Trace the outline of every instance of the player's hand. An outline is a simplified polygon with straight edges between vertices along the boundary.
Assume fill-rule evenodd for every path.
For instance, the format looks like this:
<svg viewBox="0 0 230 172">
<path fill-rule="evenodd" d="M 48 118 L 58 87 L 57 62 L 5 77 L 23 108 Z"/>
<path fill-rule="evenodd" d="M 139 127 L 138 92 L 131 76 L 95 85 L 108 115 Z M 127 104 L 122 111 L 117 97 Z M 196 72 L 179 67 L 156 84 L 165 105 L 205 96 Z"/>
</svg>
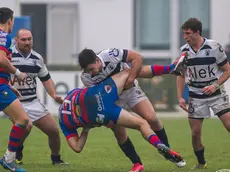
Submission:
<svg viewBox="0 0 230 172">
<path fill-rule="evenodd" d="M 187 108 L 185 99 L 184 98 L 180 98 L 179 100 L 179 104 L 182 109 L 187 112 L 188 112 L 188 108 Z"/>
<path fill-rule="evenodd" d="M 125 89 L 128 89 L 134 86 L 134 84 L 135 78 L 129 77 L 128 76 L 128 80 L 127 78 L 125 85 L 124 86 Z"/>
<path fill-rule="evenodd" d="M 57 103 L 62 104 L 64 100 L 63 99 L 61 96 L 56 96 L 56 94 L 53 98 Z"/>
<path fill-rule="evenodd" d="M 20 81 L 24 81 L 26 79 L 27 75 L 26 73 L 22 72 L 19 73 L 21 74 L 17 75 L 17 77 L 19 80 Z"/>
<path fill-rule="evenodd" d="M 202 92 L 207 95 L 210 95 L 214 93 L 215 91 L 216 93 L 216 87 L 213 85 L 209 85 L 211 86 L 207 86 L 202 89 Z"/>
<path fill-rule="evenodd" d="M 17 89 L 12 86 L 10 87 L 12 91 L 16 94 L 17 97 L 20 98 L 22 97 L 20 93 Z"/>
</svg>

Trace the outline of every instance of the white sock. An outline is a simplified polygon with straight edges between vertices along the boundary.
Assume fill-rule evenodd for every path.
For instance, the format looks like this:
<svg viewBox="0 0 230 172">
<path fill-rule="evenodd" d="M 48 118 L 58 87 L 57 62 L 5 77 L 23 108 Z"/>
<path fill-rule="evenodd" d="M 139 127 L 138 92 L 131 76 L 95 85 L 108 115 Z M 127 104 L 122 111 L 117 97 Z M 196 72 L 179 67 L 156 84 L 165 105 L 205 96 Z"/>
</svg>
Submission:
<svg viewBox="0 0 230 172">
<path fill-rule="evenodd" d="M 15 160 L 16 158 L 16 152 L 12 152 L 7 149 L 6 153 L 5 153 L 4 157 L 7 163 L 9 163 Z"/>
</svg>

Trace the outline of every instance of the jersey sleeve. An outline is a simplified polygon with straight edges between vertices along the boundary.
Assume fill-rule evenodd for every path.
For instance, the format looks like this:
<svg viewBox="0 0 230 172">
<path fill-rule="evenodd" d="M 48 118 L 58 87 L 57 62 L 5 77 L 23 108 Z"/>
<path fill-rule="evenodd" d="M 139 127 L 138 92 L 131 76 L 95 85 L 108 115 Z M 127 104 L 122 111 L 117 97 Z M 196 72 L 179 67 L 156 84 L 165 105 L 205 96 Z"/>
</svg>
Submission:
<svg viewBox="0 0 230 172">
<path fill-rule="evenodd" d="M 11 50 L 10 52 L 11 41 L 11 37 L 5 33 L 1 33 L 0 36 L 0 50 L 4 51 L 7 55 L 11 53 L 13 52 Z"/>
<path fill-rule="evenodd" d="M 47 68 L 44 62 L 43 58 L 40 58 L 40 66 L 41 68 L 39 72 L 38 71 L 38 76 L 41 81 L 43 82 L 49 80 L 51 77 Z"/>
<path fill-rule="evenodd" d="M 216 52 L 214 53 L 216 58 L 216 63 L 219 65 L 217 66 L 222 66 L 226 64 L 228 62 L 227 57 L 224 51 L 224 48 L 218 43 L 216 43 L 216 46 L 214 50 Z"/>
<path fill-rule="evenodd" d="M 100 59 L 107 59 L 109 61 L 117 63 L 118 62 L 126 62 L 127 60 L 128 54 L 128 50 L 124 49 L 111 48 L 109 49 L 104 50 L 97 55 L 100 57 L 102 58 Z"/>
<path fill-rule="evenodd" d="M 59 124 L 62 131 L 65 136 L 66 140 L 67 140 L 72 137 L 78 136 L 77 130 L 76 129 L 72 129 L 68 128 L 65 124 L 59 121 Z"/>
</svg>

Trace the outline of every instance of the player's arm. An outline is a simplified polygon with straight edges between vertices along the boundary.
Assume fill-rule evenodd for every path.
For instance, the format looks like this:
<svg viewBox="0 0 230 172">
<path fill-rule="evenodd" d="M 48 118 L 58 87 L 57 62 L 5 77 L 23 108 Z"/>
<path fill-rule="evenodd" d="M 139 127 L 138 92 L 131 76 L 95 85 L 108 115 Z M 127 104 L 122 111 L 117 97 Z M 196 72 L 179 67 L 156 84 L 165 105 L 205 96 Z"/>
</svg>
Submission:
<svg viewBox="0 0 230 172">
<path fill-rule="evenodd" d="M 43 85 L 47 92 L 56 102 L 60 104 L 64 102 L 63 101 L 62 97 L 56 95 L 56 90 L 55 85 L 47 68 L 42 57 L 40 58 L 40 62 L 41 68 L 39 72 L 38 71 L 38 76 Z"/>
<path fill-rule="evenodd" d="M 80 153 L 83 149 L 87 140 L 88 136 L 88 134 L 89 130 L 84 128 L 83 127 L 82 133 L 81 131 L 80 138 L 78 135 L 74 135 L 74 136 L 68 138 L 67 141 L 72 150 L 76 152 L 76 153 Z M 66 139 L 68 137 L 67 135 Z"/>
<path fill-rule="evenodd" d="M 179 104 L 181 108 L 187 112 L 188 112 L 188 110 L 186 106 L 186 102 L 183 97 L 184 88 L 185 84 L 185 77 L 183 76 L 177 76 L 176 80 L 177 90 L 177 95 Z"/>
<path fill-rule="evenodd" d="M 129 49 L 127 53 L 127 57 L 126 61 L 127 63 L 131 63 L 131 71 L 129 76 L 125 84 L 125 88 L 129 88 L 132 87 L 133 84 L 135 79 L 138 77 L 142 64 L 143 59 L 141 55 L 137 52 L 130 50 Z"/>
<path fill-rule="evenodd" d="M 210 95 L 217 91 L 223 83 L 224 85 L 224 82 L 228 80 L 230 76 L 230 66 L 223 48 L 220 44 L 217 43 L 218 48 L 216 50 L 216 61 L 218 62 L 216 62 L 219 67 L 223 72 L 223 73 L 218 80 L 211 85 L 203 88 L 203 90 L 202 90 L 204 94 L 206 94 Z"/>
<path fill-rule="evenodd" d="M 7 55 L 5 51 L 1 49 L 1 45 L 0 48 L 0 67 L 6 70 L 7 72 L 18 76 L 19 74 L 20 76 L 20 72 L 19 69 L 15 68 L 10 62 L 7 58 L 6 55 Z"/>
</svg>

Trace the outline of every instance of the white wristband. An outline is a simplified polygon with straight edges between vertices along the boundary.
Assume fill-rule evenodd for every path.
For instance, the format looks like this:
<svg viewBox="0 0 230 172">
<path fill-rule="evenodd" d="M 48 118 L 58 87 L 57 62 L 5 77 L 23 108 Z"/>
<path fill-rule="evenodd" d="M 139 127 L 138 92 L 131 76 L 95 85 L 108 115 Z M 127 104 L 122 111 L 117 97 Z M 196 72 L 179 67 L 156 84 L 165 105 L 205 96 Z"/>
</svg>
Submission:
<svg viewBox="0 0 230 172">
<path fill-rule="evenodd" d="M 16 69 L 15 75 L 18 76 L 21 74 L 20 70 L 18 69 Z"/>
</svg>

